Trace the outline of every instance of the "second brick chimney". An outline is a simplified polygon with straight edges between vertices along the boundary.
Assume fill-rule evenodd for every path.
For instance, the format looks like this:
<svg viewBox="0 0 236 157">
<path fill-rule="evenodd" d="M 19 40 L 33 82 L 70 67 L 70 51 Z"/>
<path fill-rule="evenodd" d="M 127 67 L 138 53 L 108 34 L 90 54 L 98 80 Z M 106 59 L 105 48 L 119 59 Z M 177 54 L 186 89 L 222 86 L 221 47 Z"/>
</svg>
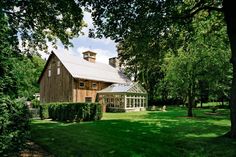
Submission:
<svg viewBox="0 0 236 157">
<path fill-rule="evenodd" d="M 110 65 L 115 68 L 119 68 L 120 66 L 119 65 L 120 63 L 118 58 L 116 57 L 112 57 L 114 58 L 109 58 L 109 65 Z"/>
</svg>

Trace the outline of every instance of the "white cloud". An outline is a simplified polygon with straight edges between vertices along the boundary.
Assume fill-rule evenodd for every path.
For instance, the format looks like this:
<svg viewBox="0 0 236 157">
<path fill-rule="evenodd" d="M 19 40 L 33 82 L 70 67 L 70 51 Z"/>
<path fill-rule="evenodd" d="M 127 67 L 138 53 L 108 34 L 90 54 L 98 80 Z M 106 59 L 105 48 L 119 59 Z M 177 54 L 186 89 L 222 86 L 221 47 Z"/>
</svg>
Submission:
<svg viewBox="0 0 236 157">
<path fill-rule="evenodd" d="M 89 30 L 90 28 L 94 28 L 93 21 L 91 15 L 91 13 L 84 11 L 84 15 L 83 20 L 86 22 L 87 26 L 88 27 L 84 27 L 82 30 L 85 34 L 86 35 L 81 37 L 83 37 L 88 38 L 86 37 L 85 36 L 88 36 Z M 110 44 L 114 44 L 114 40 L 113 42 L 110 38 L 100 38 L 102 39 L 94 38 L 96 39 L 91 38 L 91 41 L 99 43 L 102 43 L 107 45 Z"/>
<path fill-rule="evenodd" d="M 84 11 L 84 17 L 83 18 L 86 23 L 87 23 L 88 27 L 93 27 L 93 21 L 91 15 L 91 13 Z"/>
<path fill-rule="evenodd" d="M 98 43 L 102 43 L 106 45 L 113 44 L 114 44 L 116 43 L 109 38 L 100 38 L 102 39 L 95 38 L 97 39 L 92 39 L 93 41 Z"/>
<path fill-rule="evenodd" d="M 91 13 L 84 11 L 84 15 L 83 19 L 87 25 L 87 27 L 84 27 L 82 30 L 83 33 L 84 31 L 85 36 L 88 36 L 89 32 L 89 28 L 90 29 L 94 28 L 93 21 L 91 15 Z"/>
<path fill-rule="evenodd" d="M 46 53 L 42 51 L 38 51 L 41 56 L 41 58 L 46 59 L 47 60 L 52 51 L 60 52 L 64 51 L 62 52 L 67 52 L 71 53 L 69 52 L 73 50 L 68 50 L 64 48 L 63 48 L 61 44 L 57 43 L 57 48 L 54 48 L 52 44 L 49 42 L 47 42 L 48 49 L 47 52 L 49 53 Z"/>
<path fill-rule="evenodd" d="M 64 48 L 64 47 L 60 41 L 57 42 L 57 49 L 54 48 L 50 42 L 47 42 L 48 50 L 49 53 L 47 54 L 41 51 L 38 53 L 40 53 L 42 58 L 44 59 L 48 59 L 49 55 L 50 55 L 51 51 L 64 52 L 80 56 L 81 58 L 82 56 L 82 52 L 89 50 L 96 52 L 97 54 L 96 60 L 103 63 L 108 64 L 109 60 L 109 58 L 117 56 L 117 54 L 115 48 L 116 43 L 109 38 L 104 38 L 100 39 L 96 38 L 96 39 L 86 37 L 88 36 L 89 27 L 90 28 L 94 28 L 93 23 L 93 21 L 90 13 L 84 11 L 84 20 L 87 24 L 87 27 L 85 27 L 84 26 L 83 31 L 85 34 L 84 36 L 80 36 L 79 38 L 75 38 L 71 40 L 74 45 L 74 47 L 68 49 L 68 50 Z M 21 46 L 21 42 L 20 45 L 18 46 Z"/>
</svg>

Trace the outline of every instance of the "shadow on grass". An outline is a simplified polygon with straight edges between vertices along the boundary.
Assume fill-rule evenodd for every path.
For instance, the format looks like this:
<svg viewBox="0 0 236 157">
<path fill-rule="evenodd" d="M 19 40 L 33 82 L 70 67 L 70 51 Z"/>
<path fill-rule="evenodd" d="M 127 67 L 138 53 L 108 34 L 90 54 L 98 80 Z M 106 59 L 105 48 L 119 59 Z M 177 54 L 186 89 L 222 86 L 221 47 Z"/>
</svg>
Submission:
<svg viewBox="0 0 236 157">
<path fill-rule="evenodd" d="M 69 124 L 46 121 L 33 121 L 32 126 L 32 139 L 41 145 L 56 156 L 85 156 L 83 157 L 92 156 L 137 156 L 154 157 L 152 156 L 165 157 L 179 156 L 183 157 L 196 156 L 208 157 L 219 156 L 230 157 L 236 156 L 236 141 L 224 138 L 218 138 L 229 129 L 228 124 L 218 122 L 222 119 L 217 119 L 203 115 L 192 119 L 183 117 L 185 112 L 179 111 L 176 113 L 171 111 L 169 112 L 147 112 L 147 114 L 141 116 L 140 119 L 129 119 L 103 120 L 94 122 L 72 123 Z"/>
</svg>

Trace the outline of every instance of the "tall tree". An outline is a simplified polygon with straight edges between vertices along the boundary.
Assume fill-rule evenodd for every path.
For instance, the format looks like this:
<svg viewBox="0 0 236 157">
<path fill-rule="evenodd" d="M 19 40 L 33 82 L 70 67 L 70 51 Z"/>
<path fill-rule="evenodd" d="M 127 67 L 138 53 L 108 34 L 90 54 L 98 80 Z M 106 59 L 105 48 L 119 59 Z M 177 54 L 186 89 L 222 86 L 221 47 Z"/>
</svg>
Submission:
<svg viewBox="0 0 236 157">
<path fill-rule="evenodd" d="M 135 36 L 136 33 L 140 32 L 135 30 L 148 29 L 153 39 L 160 37 L 160 33 L 164 34 L 168 32 L 170 27 L 170 23 L 176 22 L 180 24 L 187 24 L 191 22 L 193 17 L 202 11 L 207 11 L 210 13 L 214 11 L 224 14 L 228 32 L 228 35 L 231 47 L 232 57 L 231 62 L 233 65 L 233 77 L 231 95 L 231 105 L 230 109 L 231 113 L 231 130 L 229 133 L 230 137 L 236 138 L 236 43 L 236 11 L 233 6 L 233 1 L 225 0 L 203 0 L 177 1 L 173 0 L 159 1 L 153 0 L 147 1 L 137 0 L 125 1 L 119 0 L 113 1 L 99 0 L 101 1 L 91 0 L 82 0 L 83 4 L 91 6 L 90 10 L 92 13 L 93 18 L 97 27 L 97 31 L 99 36 L 103 34 L 107 37 L 111 37 L 117 41 L 121 41 L 131 34 Z"/>
<path fill-rule="evenodd" d="M 161 56 L 155 55 L 151 55 L 160 50 L 156 46 L 150 47 L 148 42 L 143 41 L 146 39 L 139 38 L 139 40 L 127 39 L 124 41 L 119 43 L 118 46 L 118 55 L 121 61 L 122 65 L 124 65 L 125 71 L 127 75 L 131 77 L 135 81 L 139 81 L 148 92 L 149 94 L 149 100 L 150 104 L 152 104 L 154 100 L 155 95 L 155 91 L 157 84 L 161 78 L 162 76 L 160 72 L 160 64 Z M 150 53 L 146 53 L 148 52 L 152 52 L 152 54 Z"/>
<path fill-rule="evenodd" d="M 83 20 L 82 10 L 79 4 L 74 0 L 12 0 L 0 0 L 0 11 L 4 13 L 8 18 L 9 27 L 13 31 L 21 38 L 22 42 L 22 47 L 29 53 L 36 53 L 38 52 L 33 50 L 37 49 L 44 50 L 48 47 L 47 46 L 46 42 L 49 41 L 55 45 L 58 38 L 65 46 L 71 46 L 70 39 L 79 35 L 81 31 L 81 29 L 84 25 Z M 15 45 L 17 46 L 17 42 Z"/>
<path fill-rule="evenodd" d="M 1 31 L 3 40 L 0 44 L 3 48 L 1 54 L 0 54 L 2 66 L 0 76 L 5 78 L 2 83 L 2 90 L 5 94 L 17 97 L 20 96 L 24 96 L 29 94 L 26 89 L 35 89 L 27 87 L 32 83 L 32 77 L 25 78 L 27 75 L 32 76 L 30 73 L 34 73 L 32 67 L 30 70 L 30 66 L 34 66 L 31 61 L 25 58 L 25 56 L 32 56 L 34 54 L 38 54 L 38 50 L 42 50 L 47 51 L 47 42 L 50 41 L 55 46 L 58 39 L 66 46 L 71 46 L 70 39 L 71 39 L 80 35 L 82 27 L 84 26 L 82 10 L 78 2 L 73 0 L 20 0 L 0 0 L 0 8 L 1 20 L 3 19 L 7 23 L 5 26 L 8 32 Z M 8 50 L 4 44 L 6 40 L 10 45 Z M 24 71 L 23 68 L 29 69 Z M 28 53 L 26 55 L 22 52 Z M 5 30 L 4 26 L 2 29 Z M 21 87 L 26 87 L 25 89 Z M 18 48 L 21 47 L 21 50 Z"/>
<path fill-rule="evenodd" d="M 24 97 L 31 100 L 34 98 L 34 94 L 39 92 L 39 86 L 37 82 L 40 75 L 43 69 L 45 62 L 45 61 L 38 56 L 33 55 L 33 56 L 29 58 L 24 56 L 20 56 L 16 58 L 12 59 L 13 60 L 14 60 L 12 67 L 11 72 L 15 78 L 16 82 L 16 85 L 15 96 L 20 97 Z"/>
<path fill-rule="evenodd" d="M 28 119 L 27 109 L 23 101 L 16 100 L 12 102 L 12 98 L 29 95 L 29 89 L 34 88 L 32 84 L 35 78 L 31 77 L 34 72 L 32 66 L 36 65 L 36 61 L 32 63 L 26 56 L 31 56 L 41 50 L 47 51 L 47 41 L 50 41 L 55 46 L 58 39 L 66 46 L 71 46 L 70 39 L 79 35 L 84 24 L 82 20 L 83 16 L 82 11 L 78 2 L 74 0 L 1 0 L 0 3 L 0 77 L 0 123 L 0 156 L 10 156 L 6 153 L 15 153 L 21 149 L 26 139 L 29 124 Z M 19 50 L 19 41 L 21 41 L 21 49 L 28 54 L 27 55 Z M 26 78 L 28 74 L 30 77 Z"/>
</svg>

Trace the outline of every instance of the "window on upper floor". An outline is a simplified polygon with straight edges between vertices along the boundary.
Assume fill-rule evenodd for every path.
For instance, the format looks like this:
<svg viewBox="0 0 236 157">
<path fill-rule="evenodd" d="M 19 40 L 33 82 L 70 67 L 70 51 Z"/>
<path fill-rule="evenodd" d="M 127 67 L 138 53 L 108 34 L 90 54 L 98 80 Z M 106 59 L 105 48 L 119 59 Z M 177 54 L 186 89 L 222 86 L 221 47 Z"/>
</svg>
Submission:
<svg viewBox="0 0 236 157">
<path fill-rule="evenodd" d="M 97 83 L 92 83 L 92 89 L 97 89 Z"/>
<path fill-rule="evenodd" d="M 60 65 L 60 61 L 58 61 L 57 64 L 57 75 L 60 75 L 61 71 Z"/>
<path fill-rule="evenodd" d="M 51 77 L 51 63 L 48 67 L 48 77 Z"/>
<path fill-rule="evenodd" d="M 59 70 L 61 70 L 59 66 L 57 69 L 57 75 L 60 75 L 61 71 Z"/>
<path fill-rule="evenodd" d="M 48 77 L 51 77 L 51 69 L 48 69 Z"/>
<path fill-rule="evenodd" d="M 79 87 L 82 88 L 86 87 L 85 86 L 85 83 L 81 81 L 79 83 Z"/>
</svg>

